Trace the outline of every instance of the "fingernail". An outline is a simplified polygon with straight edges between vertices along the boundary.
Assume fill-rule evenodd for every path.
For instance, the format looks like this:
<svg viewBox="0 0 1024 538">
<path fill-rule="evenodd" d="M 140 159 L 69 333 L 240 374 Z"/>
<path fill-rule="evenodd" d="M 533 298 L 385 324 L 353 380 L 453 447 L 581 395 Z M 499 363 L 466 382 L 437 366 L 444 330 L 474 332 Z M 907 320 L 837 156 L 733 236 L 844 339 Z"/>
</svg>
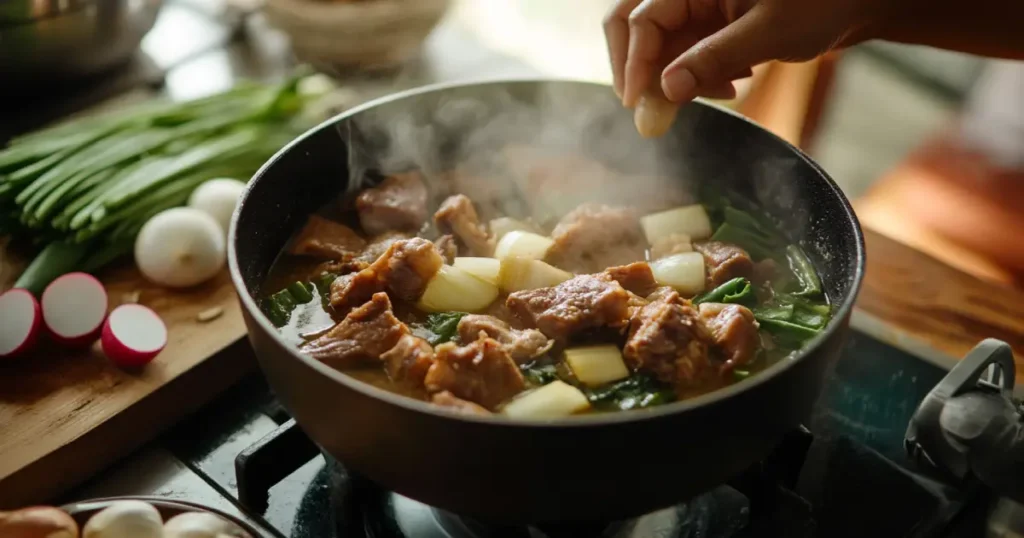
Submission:
<svg viewBox="0 0 1024 538">
<path fill-rule="evenodd" d="M 617 83 L 613 85 L 613 90 L 615 94 L 620 100 L 621 101 L 623 97 L 622 92 L 618 83 Z"/>
<path fill-rule="evenodd" d="M 684 68 L 677 68 L 663 74 L 662 83 L 662 88 L 669 100 L 676 102 L 686 102 L 692 100 L 696 94 L 697 82 L 693 74 L 688 70 Z"/>
</svg>

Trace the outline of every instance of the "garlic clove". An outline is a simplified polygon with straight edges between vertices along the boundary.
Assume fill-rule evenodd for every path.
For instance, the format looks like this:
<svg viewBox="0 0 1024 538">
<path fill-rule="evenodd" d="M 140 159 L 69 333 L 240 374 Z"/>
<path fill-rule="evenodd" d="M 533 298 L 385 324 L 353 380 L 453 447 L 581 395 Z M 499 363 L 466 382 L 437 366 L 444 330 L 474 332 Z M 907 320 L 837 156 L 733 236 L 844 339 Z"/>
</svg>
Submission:
<svg viewBox="0 0 1024 538">
<path fill-rule="evenodd" d="M 207 512 L 186 512 L 170 518 L 164 525 L 163 538 L 253 538 L 234 523 L 218 515 Z"/>
<path fill-rule="evenodd" d="M 107 508 L 93 515 L 84 526 L 81 538 L 163 538 L 163 525 L 162 518 L 158 510 L 150 504 L 142 501 L 132 500 L 114 502 Z"/>
</svg>

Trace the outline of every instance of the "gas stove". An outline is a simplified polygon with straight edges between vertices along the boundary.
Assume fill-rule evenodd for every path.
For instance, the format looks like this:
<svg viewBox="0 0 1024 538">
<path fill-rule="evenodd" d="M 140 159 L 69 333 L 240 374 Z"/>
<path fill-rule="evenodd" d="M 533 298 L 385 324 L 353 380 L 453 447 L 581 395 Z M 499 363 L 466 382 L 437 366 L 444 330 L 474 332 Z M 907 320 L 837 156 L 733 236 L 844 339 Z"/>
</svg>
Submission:
<svg viewBox="0 0 1024 538">
<path fill-rule="evenodd" d="M 349 537 L 412 538 L 456 538 L 481 536 L 537 538 L 584 537 L 629 538 L 651 537 L 710 538 L 982 537 L 1020 536 L 1021 507 L 996 495 L 980 484 L 924 471 L 935 444 L 907 446 L 904 437 L 917 408 L 949 373 L 942 368 L 854 330 L 824 390 L 823 396 L 806 425 L 789 432 L 770 456 L 735 479 L 689 501 L 632 520 L 555 526 L 499 526 L 453 514 L 382 489 L 319 451 L 275 399 L 259 375 L 244 380 L 202 412 L 174 428 L 158 443 L 217 493 L 219 503 L 227 503 L 266 531 L 268 537 L 318 538 Z M 87 487 L 68 500 L 79 500 L 91 490 Z M 160 492 L 184 497 L 183 491 Z"/>
</svg>

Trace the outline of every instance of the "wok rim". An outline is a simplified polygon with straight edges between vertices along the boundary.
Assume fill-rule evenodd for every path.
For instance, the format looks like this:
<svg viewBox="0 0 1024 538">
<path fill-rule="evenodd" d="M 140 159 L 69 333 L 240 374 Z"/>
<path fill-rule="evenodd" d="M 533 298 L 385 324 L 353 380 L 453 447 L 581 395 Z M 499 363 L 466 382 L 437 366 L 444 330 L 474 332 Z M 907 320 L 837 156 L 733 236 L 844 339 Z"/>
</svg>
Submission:
<svg viewBox="0 0 1024 538">
<path fill-rule="evenodd" d="M 425 413 L 437 419 L 472 422 L 487 426 L 524 429 L 543 428 L 590 428 L 630 422 L 659 420 L 669 416 L 711 406 L 771 381 L 791 369 L 814 353 L 827 340 L 833 337 L 851 313 L 862 285 L 865 269 L 865 244 L 863 230 L 849 200 L 828 173 L 800 149 L 748 118 L 726 107 L 700 99 L 687 106 L 704 106 L 732 116 L 765 133 L 787 148 L 818 173 L 830 191 L 841 203 L 844 220 L 852 224 L 855 241 L 855 264 L 853 277 L 847 298 L 839 307 L 823 331 L 792 357 L 774 364 L 754 375 L 730 385 L 699 396 L 643 410 L 579 415 L 556 419 L 511 419 L 496 414 L 483 416 L 464 414 L 377 387 L 359 380 L 301 353 L 293 346 L 288 344 L 259 308 L 244 282 L 239 266 L 236 247 L 239 218 L 256 183 L 287 154 L 295 152 L 305 140 L 342 121 L 387 104 L 420 95 L 467 87 L 515 84 L 561 84 L 584 85 L 611 90 L 610 84 L 584 79 L 531 77 L 502 77 L 429 84 L 376 98 L 342 112 L 307 130 L 279 150 L 262 165 L 247 183 L 232 215 L 228 237 L 228 263 L 232 282 L 241 303 L 254 322 L 294 359 L 346 388 L 368 397 L 418 413 Z"/>
</svg>

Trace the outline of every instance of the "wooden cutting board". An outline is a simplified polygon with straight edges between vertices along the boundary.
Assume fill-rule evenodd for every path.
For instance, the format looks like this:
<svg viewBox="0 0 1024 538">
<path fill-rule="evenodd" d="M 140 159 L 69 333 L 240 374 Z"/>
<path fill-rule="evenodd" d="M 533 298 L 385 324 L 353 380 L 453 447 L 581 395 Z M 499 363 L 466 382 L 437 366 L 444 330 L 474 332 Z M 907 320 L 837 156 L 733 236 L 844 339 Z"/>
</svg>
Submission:
<svg viewBox="0 0 1024 538">
<path fill-rule="evenodd" d="M 98 275 L 108 290 L 111 308 L 138 296 L 136 302 L 153 308 L 169 327 L 168 347 L 151 363 L 137 372 L 123 371 L 109 362 L 96 345 L 89 351 L 70 352 L 45 343 L 31 355 L 0 364 L 0 510 L 47 501 L 138 448 L 190 412 L 194 411 L 256 367 L 247 341 L 239 305 L 226 270 L 213 281 L 188 291 L 170 291 L 148 283 L 129 265 Z M 10 289 L 23 264 L 0 246 L 0 289 Z M 204 323 L 197 316 L 211 309 L 223 309 L 220 316 Z"/>
</svg>

